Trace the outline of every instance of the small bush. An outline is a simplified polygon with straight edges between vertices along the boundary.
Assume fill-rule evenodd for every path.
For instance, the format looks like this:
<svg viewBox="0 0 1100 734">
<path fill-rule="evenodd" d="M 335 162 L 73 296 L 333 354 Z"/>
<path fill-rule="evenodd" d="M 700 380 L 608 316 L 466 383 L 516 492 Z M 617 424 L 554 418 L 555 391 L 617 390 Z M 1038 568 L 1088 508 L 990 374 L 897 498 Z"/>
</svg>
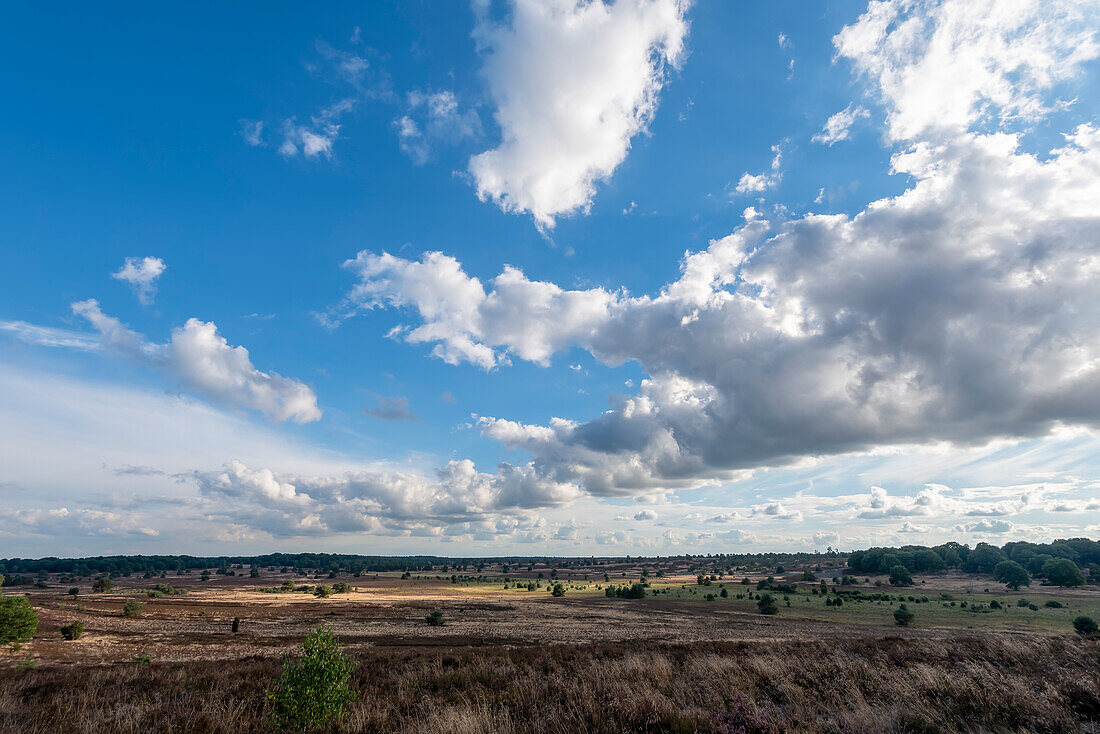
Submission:
<svg viewBox="0 0 1100 734">
<path fill-rule="evenodd" d="M 136 617 L 140 615 L 143 609 L 143 604 L 135 599 L 130 599 L 124 604 L 122 612 L 123 616 L 128 617 Z"/>
<path fill-rule="evenodd" d="M 321 598 L 326 598 L 332 596 L 332 589 L 327 585 L 321 585 L 317 586 L 313 593 L 316 597 Z"/>
<path fill-rule="evenodd" d="M 349 584 L 341 581 L 342 582 L 337 582 L 332 586 L 333 593 L 340 594 L 348 593 L 352 590 Z"/>
<path fill-rule="evenodd" d="M 38 623 L 38 616 L 36 611 L 25 597 L 0 597 L 0 645 L 7 644 L 18 645 L 31 639 L 36 631 Z"/>
<path fill-rule="evenodd" d="M 770 594 L 762 594 L 757 602 L 759 613 L 766 615 L 773 615 L 778 614 L 779 609 L 777 600 Z"/>
<path fill-rule="evenodd" d="M 1026 598 L 1022 598 L 1017 601 L 1017 606 L 1020 607 L 1028 607 L 1030 603 Z"/>
<path fill-rule="evenodd" d="M 79 587 L 72 587 L 68 590 L 67 594 L 73 597 L 74 601 L 78 596 L 80 592 Z"/>
<path fill-rule="evenodd" d="M 238 633 L 240 628 L 240 617 L 234 617 L 232 624 L 232 633 Z"/>
<path fill-rule="evenodd" d="M 85 627 L 81 621 L 75 621 L 67 625 L 61 626 L 60 631 L 64 640 L 78 640 L 82 635 Z"/>
<path fill-rule="evenodd" d="M 1048 608 L 1063 608 L 1064 606 L 1062 603 L 1056 600 L 1048 600 L 1044 606 Z"/>
<path fill-rule="evenodd" d="M 893 615 L 895 622 L 898 626 L 909 626 L 912 622 L 915 616 L 908 608 L 906 604 L 902 603 L 896 611 L 894 611 Z"/>
<path fill-rule="evenodd" d="M 430 626 L 443 626 L 444 624 L 443 612 L 440 610 L 432 610 L 425 618 L 426 623 Z"/>
<path fill-rule="evenodd" d="M 271 719 L 276 728 L 295 731 L 312 730 L 340 717 L 346 704 L 357 698 L 349 683 L 355 666 L 345 655 L 332 631 L 322 626 L 312 630 L 303 642 L 297 655 L 285 657 L 283 671 L 277 688 L 266 693 L 272 704 Z"/>
<path fill-rule="evenodd" d="M 151 659 L 147 652 L 142 652 L 134 657 L 132 660 L 133 664 L 140 666 L 146 666 L 150 665 Z"/>
<path fill-rule="evenodd" d="M 1085 635 L 1095 635 L 1098 631 L 1098 623 L 1092 618 L 1085 615 L 1080 615 L 1073 620 L 1073 627 L 1078 634 Z"/>
<path fill-rule="evenodd" d="M 93 585 L 93 591 L 96 593 L 110 593 L 113 589 L 113 582 L 108 576 L 102 576 L 95 581 Z"/>
<path fill-rule="evenodd" d="M 555 597 L 562 597 L 566 594 L 565 589 L 561 583 L 557 583 L 552 587 L 551 595 Z"/>
</svg>

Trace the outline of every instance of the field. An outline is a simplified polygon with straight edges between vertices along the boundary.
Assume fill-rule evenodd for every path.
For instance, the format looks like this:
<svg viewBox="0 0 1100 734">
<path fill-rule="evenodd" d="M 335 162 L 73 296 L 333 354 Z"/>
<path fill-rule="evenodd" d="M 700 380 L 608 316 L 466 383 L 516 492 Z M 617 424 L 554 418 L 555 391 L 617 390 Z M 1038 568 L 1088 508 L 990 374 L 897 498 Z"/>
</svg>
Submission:
<svg viewBox="0 0 1100 734">
<path fill-rule="evenodd" d="M 201 580 L 198 572 L 149 578 L 117 578 L 111 593 L 92 593 L 90 580 L 49 579 L 35 587 L 6 587 L 5 594 L 27 593 L 41 620 L 33 641 L 0 656 L 0 731 L 253 731 L 265 725 L 265 690 L 277 678 L 281 659 L 317 624 L 330 625 L 359 666 L 355 678 L 360 697 L 340 724 L 341 730 L 450 732 L 691 731 L 741 732 L 800 731 L 1100 731 L 1100 642 L 1073 634 L 1071 620 L 1082 613 L 1100 619 L 1100 587 L 1068 589 L 1035 586 L 1013 593 L 988 577 L 953 572 L 914 576 L 914 587 L 892 588 L 883 577 L 861 576 L 853 586 L 834 583 L 837 568 L 815 563 L 794 569 L 739 568 L 703 583 L 687 560 L 660 564 L 607 560 L 562 568 L 531 564 L 506 570 L 496 564 L 418 573 L 306 574 L 271 567 L 250 578 L 247 568 Z M 606 588 L 639 583 L 645 572 L 649 583 L 643 598 L 609 598 Z M 771 592 L 779 603 L 778 615 L 760 615 L 755 596 Z M 75 620 L 85 624 L 80 640 L 63 640 L 59 628 Z M 911 626 L 896 626 L 893 613 L 902 602 L 916 615 Z M 350 591 L 318 599 L 312 587 L 348 583 Z M 757 591 L 757 584 L 771 575 L 775 584 L 797 584 L 796 591 Z M 133 598 L 144 604 L 137 616 L 123 616 L 123 605 Z M 443 611 L 443 626 L 430 626 L 424 619 L 434 608 Z M 155 584 L 168 584 L 181 593 L 149 596 Z M 803 580 L 806 570 L 828 580 L 825 594 L 819 580 Z M 549 593 L 560 582 L 564 596 Z"/>
</svg>

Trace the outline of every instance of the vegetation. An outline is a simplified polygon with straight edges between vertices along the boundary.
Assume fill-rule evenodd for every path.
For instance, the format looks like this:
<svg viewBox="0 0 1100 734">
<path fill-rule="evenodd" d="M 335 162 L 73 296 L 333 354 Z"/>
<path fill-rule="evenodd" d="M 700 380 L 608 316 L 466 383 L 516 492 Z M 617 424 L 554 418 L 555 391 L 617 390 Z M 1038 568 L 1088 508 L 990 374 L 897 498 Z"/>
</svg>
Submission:
<svg viewBox="0 0 1100 734">
<path fill-rule="evenodd" d="M 1078 566 L 1071 560 L 1064 558 L 1057 558 L 1046 561 L 1041 568 L 1042 574 L 1050 584 L 1065 587 L 1082 586 L 1085 582 L 1084 577 Z"/>
<path fill-rule="evenodd" d="M 296 731 L 312 730 L 340 718 L 347 704 L 357 699 L 350 682 L 356 666 L 343 652 L 333 632 L 322 625 L 311 631 L 301 645 L 297 655 L 289 655 L 284 658 L 282 674 L 277 687 L 266 694 L 272 705 L 271 721 L 277 728 Z"/>
<path fill-rule="evenodd" d="M 911 575 L 906 567 L 899 564 L 891 567 L 890 571 L 889 580 L 890 584 L 894 586 L 913 586 L 913 581 Z"/>
<path fill-rule="evenodd" d="M 113 581 L 107 576 L 102 576 L 97 578 L 93 585 L 93 591 L 96 593 L 110 593 L 113 589 Z"/>
<path fill-rule="evenodd" d="M 64 640 L 78 640 L 83 635 L 84 629 L 84 624 L 80 621 L 75 621 L 67 625 L 61 626 L 60 631 Z"/>
<path fill-rule="evenodd" d="M 757 601 L 758 612 L 765 615 L 773 615 L 778 614 L 779 609 L 777 599 L 770 594 L 766 593 L 761 595 Z"/>
<path fill-rule="evenodd" d="M 1005 560 L 996 564 L 993 571 L 994 579 L 1005 584 L 1008 589 L 1017 590 L 1022 586 L 1029 586 L 1031 582 L 1031 578 L 1027 570 L 1017 562 L 1009 560 Z"/>
<path fill-rule="evenodd" d="M 143 609 L 143 604 L 135 599 L 131 599 L 126 601 L 123 607 L 122 614 L 126 617 L 135 617 L 140 615 Z"/>
<path fill-rule="evenodd" d="M 1085 635 L 1095 635 L 1098 631 L 1098 623 L 1092 618 L 1085 615 L 1079 615 L 1073 621 L 1073 627 L 1078 634 Z"/>
<path fill-rule="evenodd" d="M 915 617 L 914 613 L 910 610 L 904 602 L 893 613 L 893 615 L 895 622 L 898 626 L 909 626 L 913 621 Z"/>
<path fill-rule="evenodd" d="M 19 596 L 1 596 L 0 601 L 0 645 L 18 645 L 30 640 L 36 632 L 38 624 L 38 614 L 25 597 Z"/>
<path fill-rule="evenodd" d="M 429 626 L 443 626 L 444 624 L 443 611 L 438 609 L 436 610 L 431 610 L 425 618 L 425 620 Z"/>
</svg>

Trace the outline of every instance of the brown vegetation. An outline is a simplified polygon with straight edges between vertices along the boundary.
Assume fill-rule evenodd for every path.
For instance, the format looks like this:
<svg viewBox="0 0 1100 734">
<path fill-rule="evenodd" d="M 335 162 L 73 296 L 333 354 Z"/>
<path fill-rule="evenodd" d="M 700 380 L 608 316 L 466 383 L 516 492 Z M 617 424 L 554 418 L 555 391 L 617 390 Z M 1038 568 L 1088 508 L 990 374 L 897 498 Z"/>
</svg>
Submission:
<svg viewBox="0 0 1100 734">
<path fill-rule="evenodd" d="M 821 642 L 681 644 L 631 644 L 368 648 L 354 655 L 358 666 L 353 682 L 360 696 L 335 730 L 353 732 L 666 732 L 872 732 L 992 731 L 1100 732 L 1100 641 L 1076 638 L 1027 636 L 963 637 L 936 640 L 885 638 Z M 253 732 L 266 728 L 264 689 L 278 676 L 279 662 L 269 657 L 237 660 L 0 670 L 0 730 L 7 732 Z"/>
</svg>

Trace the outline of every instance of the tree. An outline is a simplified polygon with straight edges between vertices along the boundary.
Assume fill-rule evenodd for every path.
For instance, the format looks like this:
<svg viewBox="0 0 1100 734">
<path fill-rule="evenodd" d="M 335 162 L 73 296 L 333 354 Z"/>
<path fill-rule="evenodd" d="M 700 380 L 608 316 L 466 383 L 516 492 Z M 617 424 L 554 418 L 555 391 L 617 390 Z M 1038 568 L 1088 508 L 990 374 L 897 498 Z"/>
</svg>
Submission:
<svg viewBox="0 0 1100 734">
<path fill-rule="evenodd" d="M 1007 560 L 1005 556 L 997 547 L 984 543 L 978 543 L 976 547 L 969 553 L 963 563 L 964 570 L 973 573 L 992 573 L 996 565 L 1002 561 Z"/>
<path fill-rule="evenodd" d="M 1025 568 L 1017 562 L 1008 560 L 998 563 L 994 568 L 993 575 L 995 580 L 1005 584 L 1008 589 L 1017 590 L 1022 586 L 1029 586 L 1031 581 L 1030 576 Z"/>
<path fill-rule="evenodd" d="M 0 645 L 17 645 L 31 639 L 36 631 L 38 623 L 38 614 L 26 598 L 21 596 L 11 597 L 0 597 Z"/>
<path fill-rule="evenodd" d="M 1080 586 L 1085 583 L 1084 576 L 1077 564 L 1068 559 L 1062 558 L 1048 560 L 1043 566 L 1042 571 L 1043 575 L 1050 584 L 1065 587 Z"/>
<path fill-rule="evenodd" d="M 316 729 L 341 716 L 345 705 L 357 698 L 350 682 L 355 665 L 345 654 L 333 632 L 322 625 L 312 630 L 300 646 L 297 654 L 284 657 L 282 674 L 277 689 L 265 692 L 272 703 L 271 721 L 278 729 L 299 731 Z"/>
<path fill-rule="evenodd" d="M 340 594 L 349 593 L 351 589 L 350 585 L 345 582 L 341 581 L 337 582 L 333 585 L 333 593 Z"/>
<path fill-rule="evenodd" d="M 240 626 L 240 617 L 234 617 L 232 623 L 231 629 L 234 634 L 239 632 Z"/>
<path fill-rule="evenodd" d="M 1092 635 L 1097 633 L 1098 629 L 1098 623 L 1092 618 L 1085 615 L 1080 615 L 1073 620 L 1073 627 L 1078 634 L 1085 635 Z"/>
<path fill-rule="evenodd" d="M 766 615 L 773 615 L 778 614 L 779 609 L 777 599 L 770 594 L 764 593 L 766 594 L 761 595 L 757 602 L 759 613 Z"/>
<path fill-rule="evenodd" d="M 564 588 L 561 583 L 555 583 L 550 594 L 555 597 L 563 597 L 566 593 Z"/>
<path fill-rule="evenodd" d="M 62 626 L 60 629 L 63 639 L 68 640 L 78 640 L 82 635 L 85 627 L 81 621 L 75 621 L 67 625 Z"/>
<path fill-rule="evenodd" d="M 319 598 L 326 598 L 332 595 L 332 589 L 328 586 L 323 584 L 317 586 L 314 592 L 314 595 Z"/>
<path fill-rule="evenodd" d="M 902 603 L 896 611 L 894 611 L 893 616 L 897 625 L 902 626 L 907 626 L 911 624 L 915 616 L 908 608 L 906 604 Z"/>
<path fill-rule="evenodd" d="M 727 589 L 723 587 L 720 592 L 720 596 L 723 598 L 728 598 L 728 591 Z"/>
<path fill-rule="evenodd" d="M 126 617 L 135 617 L 141 614 L 143 607 L 142 603 L 134 599 L 130 599 L 124 604 L 122 614 Z"/>
<path fill-rule="evenodd" d="M 890 584 L 894 586 L 913 586 L 913 581 L 907 568 L 901 565 L 896 565 L 890 568 L 889 575 Z"/>
<path fill-rule="evenodd" d="M 79 587 L 72 587 L 68 590 L 67 594 L 73 597 L 74 601 L 78 596 L 80 592 Z"/>
<path fill-rule="evenodd" d="M 93 591 L 96 593 L 110 593 L 113 589 L 113 581 L 107 576 L 102 576 L 97 578 L 93 585 Z"/>
<path fill-rule="evenodd" d="M 443 612 L 440 610 L 432 610 L 425 618 L 425 620 L 429 626 L 443 626 L 444 624 Z"/>
</svg>

